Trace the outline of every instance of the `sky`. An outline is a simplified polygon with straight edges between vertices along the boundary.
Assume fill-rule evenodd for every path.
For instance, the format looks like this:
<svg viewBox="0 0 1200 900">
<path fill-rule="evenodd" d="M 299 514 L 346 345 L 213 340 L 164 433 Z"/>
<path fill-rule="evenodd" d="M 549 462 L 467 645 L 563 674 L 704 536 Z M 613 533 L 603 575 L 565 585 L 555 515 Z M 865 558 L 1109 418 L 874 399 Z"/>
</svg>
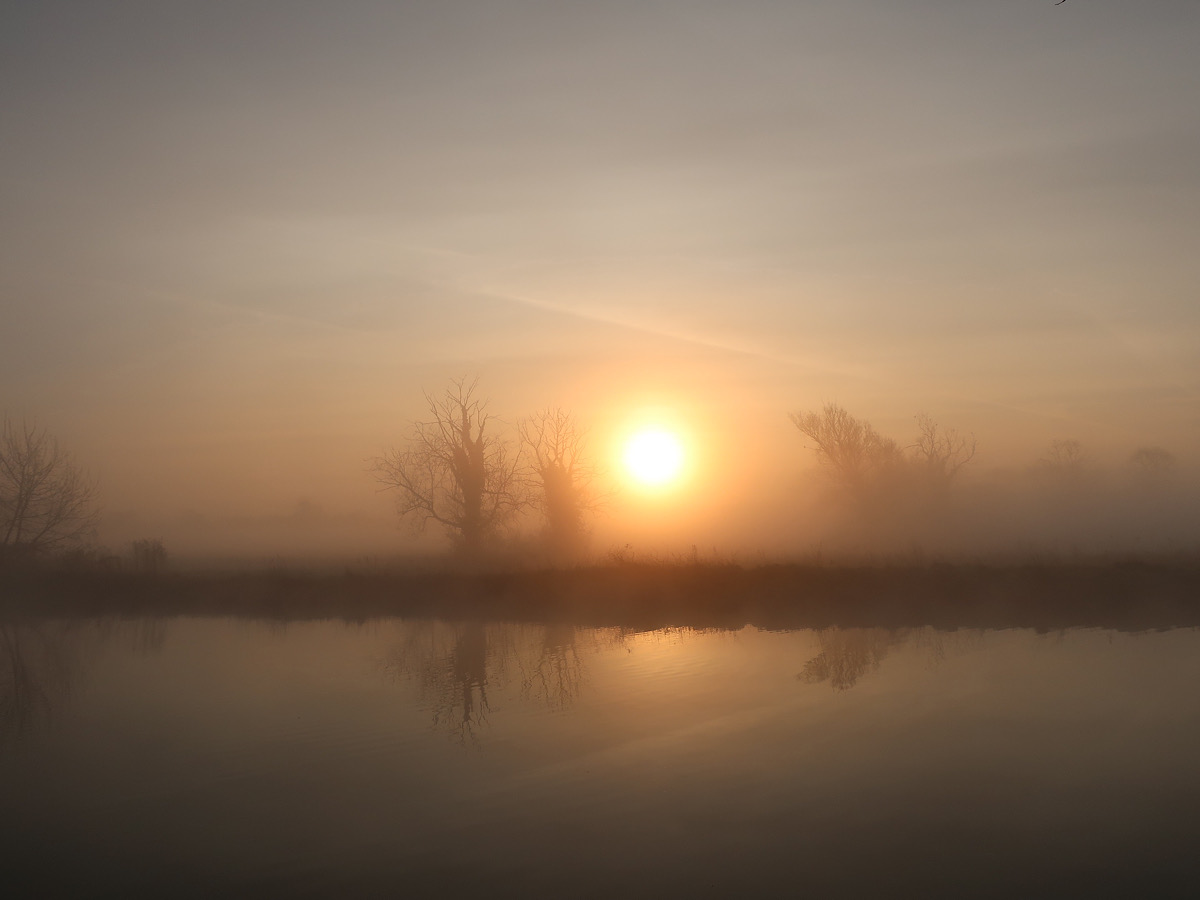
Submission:
<svg viewBox="0 0 1200 900">
<path fill-rule="evenodd" d="M 1200 53 L 1200 6 L 1192 0 L 959 0 L 563 2 L 43 2 L 0 5 L 0 410 L 44 424 L 98 480 L 111 534 L 123 538 L 180 518 L 321 516 L 386 544 L 404 536 L 363 524 L 389 517 L 365 461 L 402 442 L 428 391 L 476 375 L 496 415 L 509 424 L 543 406 L 564 406 L 588 427 L 602 463 L 639 422 L 666 421 L 686 435 L 693 465 L 671 513 L 723 517 L 752 498 L 777 497 L 812 460 L 786 414 L 834 401 L 902 440 L 920 411 L 978 437 L 977 468 L 1028 464 L 1054 439 L 1079 438 L 1102 460 L 1119 460 L 1143 444 L 1165 445 L 1184 460 L 1200 455 Z M 615 510 L 644 515 L 650 501 L 629 496 Z"/>
</svg>

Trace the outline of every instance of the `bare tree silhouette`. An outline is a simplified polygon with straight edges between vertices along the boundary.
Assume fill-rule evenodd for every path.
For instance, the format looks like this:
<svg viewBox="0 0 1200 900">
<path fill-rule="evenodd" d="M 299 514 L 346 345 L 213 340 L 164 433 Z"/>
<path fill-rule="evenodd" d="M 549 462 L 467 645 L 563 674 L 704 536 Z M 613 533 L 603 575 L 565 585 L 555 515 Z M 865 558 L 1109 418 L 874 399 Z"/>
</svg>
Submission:
<svg viewBox="0 0 1200 900">
<path fill-rule="evenodd" d="M 954 429 L 943 428 L 927 412 L 916 415 L 919 431 L 918 439 L 909 449 L 912 461 L 924 478 L 927 486 L 936 489 L 947 489 L 960 470 L 973 459 L 976 452 L 976 441 L 973 435 L 963 436 Z"/>
<path fill-rule="evenodd" d="M 536 485 L 536 503 L 545 517 L 547 544 L 552 555 L 562 560 L 576 557 L 582 552 L 585 540 L 584 513 L 595 508 L 596 499 L 591 492 L 591 486 L 597 472 L 587 455 L 586 431 L 578 427 L 571 415 L 560 408 L 541 410 L 517 424 L 523 448 L 529 455 Z"/>
<path fill-rule="evenodd" d="M 1087 458 L 1083 446 L 1078 440 L 1070 439 L 1053 440 L 1045 455 L 1039 459 L 1037 469 L 1049 488 L 1070 493 L 1078 491 L 1085 481 L 1087 473 Z"/>
<path fill-rule="evenodd" d="M 46 431 L 24 422 L 17 426 L 6 414 L 0 427 L 0 560 L 31 559 L 68 548 L 79 543 L 92 533 L 98 517 L 94 506 L 95 486 L 76 466 L 73 460 Z"/>
<path fill-rule="evenodd" d="M 487 403 L 476 396 L 477 381 L 456 380 L 440 395 L 425 394 L 432 419 L 413 423 L 409 444 L 404 449 L 392 449 L 373 462 L 372 470 L 385 489 L 397 492 L 397 512 L 422 528 L 431 520 L 440 524 L 466 558 L 477 558 L 491 539 L 524 505 L 518 473 L 518 458 L 510 451 L 507 443 L 488 428 L 496 419 L 486 411 Z"/>
<path fill-rule="evenodd" d="M 812 441 L 819 461 L 826 470 L 833 483 L 853 495 L 862 495 L 880 475 L 897 466 L 902 461 L 902 454 L 895 441 L 882 436 L 867 422 L 851 415 L 840 404 L 826 403 L 820 412 L 804 411 L 791 414 L 790 419 L 801 432 Z"/>
</svg>

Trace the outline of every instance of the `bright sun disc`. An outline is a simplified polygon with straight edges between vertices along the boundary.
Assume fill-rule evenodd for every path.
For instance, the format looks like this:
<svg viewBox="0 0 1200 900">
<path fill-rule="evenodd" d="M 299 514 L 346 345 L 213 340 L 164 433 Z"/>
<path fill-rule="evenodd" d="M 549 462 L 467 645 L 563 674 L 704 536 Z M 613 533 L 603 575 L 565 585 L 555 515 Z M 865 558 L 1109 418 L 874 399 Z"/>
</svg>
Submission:
<svg viewBox="0 0 1200 900">
<path fill-rule="evenodd" d="M 638 432 L 626 444 L 624 456 L 625 465 L 632 476 L 641 483 L 648 485 L 663 485 L 675 479 L 681 470 L 683 459 L 683 450 L 677 438 L 669 432 L 655 429 Z"/>
</svg>

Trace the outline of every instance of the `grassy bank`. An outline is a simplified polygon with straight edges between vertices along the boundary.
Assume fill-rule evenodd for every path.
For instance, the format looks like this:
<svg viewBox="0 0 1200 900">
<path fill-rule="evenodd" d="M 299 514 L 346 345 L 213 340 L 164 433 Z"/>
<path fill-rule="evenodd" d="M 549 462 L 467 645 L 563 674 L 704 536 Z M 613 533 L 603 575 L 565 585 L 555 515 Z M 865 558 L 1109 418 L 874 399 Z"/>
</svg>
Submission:
<svg viewBox="0 0 1200 900">
<path fill-rule="evenodd" d="M 1200 565 L 1190 562 L 1145 564 L 913 565 L 854 566 L 657 564 L 638 563 L 557 570 L 479 573 L 419 572 L 376 574 L 306 574 L 281 572 L 252 574 L 164 574 L 33 572 L 0 574 L 0 617 L 116 615 L 125 616 L 193 615 L 289 619 L 337 618 L 359 620 L 388 616 L 525 621 L 568 621 L 580 625 L 648 628 L 665 626 L 797 628 L 839 626 L 845 627 L 1036 628 L 1100 627 L 1129 630 L 1200 626 Z"/>
</svg>

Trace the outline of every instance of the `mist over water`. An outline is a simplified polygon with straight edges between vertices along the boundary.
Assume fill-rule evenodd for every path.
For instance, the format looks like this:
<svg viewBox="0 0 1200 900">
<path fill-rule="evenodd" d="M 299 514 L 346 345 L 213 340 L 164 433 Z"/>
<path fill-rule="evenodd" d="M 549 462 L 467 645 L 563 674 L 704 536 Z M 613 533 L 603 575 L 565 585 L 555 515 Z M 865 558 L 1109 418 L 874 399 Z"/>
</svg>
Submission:
<svg viewBox="0 0 1200 900">
<path fill-rule="evenodd" d="M 436 890 L 534 894 L 566 885 L 643 896 L 790 888 L 801 864 L 806 884 L 841 897 L 920 886 L 926 897 L 1025 891 L 1042 897 L 1129 889 L 1159 895 L 1181 890 L 1193 876 L 1186 848 L 1197 828 L 1193 758 L 1200 747 L 1200 712 L 1188 687 L 1198 677 L 1195 628 L 1150 632 L 832 628 L 794 631 L 594 628 L 478 621 L 263 622 L 195 618 L 150 622 L 5 625 L 5 672 L 21 671 L 22 686 L 4 680 L 1 788 L 6 799 L 3 852 L 8 883 L 36 893 L 103 884 L 113 891 L 375 893 Z M 53 864 L 66 849 L 76 860 L 71 868 Z"/>
</svg>

